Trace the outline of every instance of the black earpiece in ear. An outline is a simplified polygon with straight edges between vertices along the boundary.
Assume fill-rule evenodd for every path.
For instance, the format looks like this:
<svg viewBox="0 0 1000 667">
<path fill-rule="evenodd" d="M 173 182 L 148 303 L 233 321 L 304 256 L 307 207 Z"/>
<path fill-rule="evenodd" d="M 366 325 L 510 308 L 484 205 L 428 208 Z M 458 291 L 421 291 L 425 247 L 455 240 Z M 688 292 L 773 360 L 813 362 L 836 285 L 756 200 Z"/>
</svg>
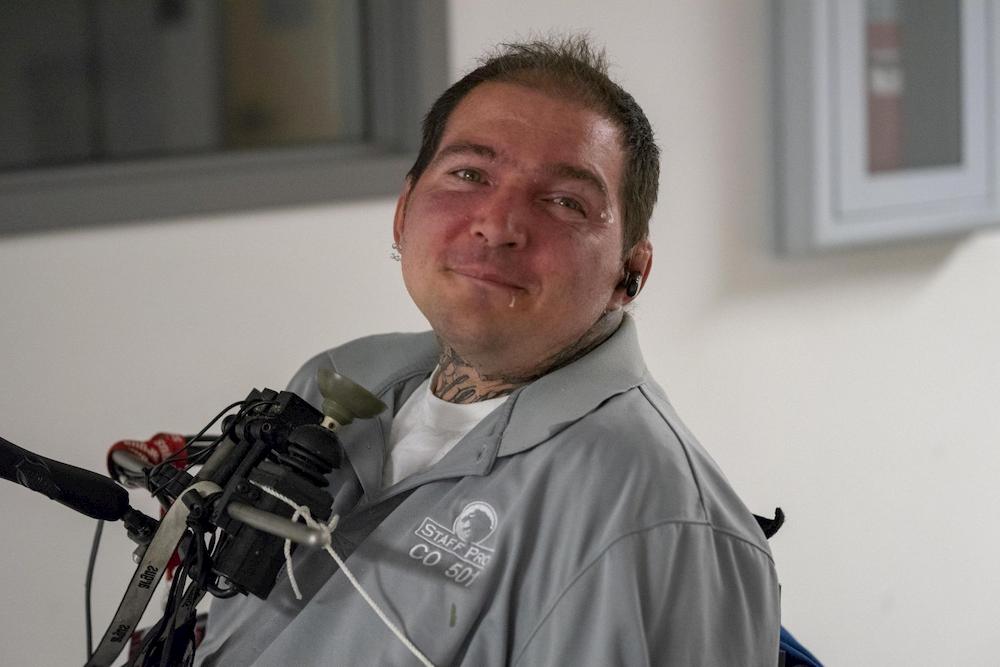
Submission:
<svg viewBox="0 0 1000 667">
<path fill-rule="evenodd" d="M 625 283 L 625 293 L 630 298 L 634 298 L 639 292 L 641 284 L 641 274 L 630 272 L 626 274 Z"/>
</svg>

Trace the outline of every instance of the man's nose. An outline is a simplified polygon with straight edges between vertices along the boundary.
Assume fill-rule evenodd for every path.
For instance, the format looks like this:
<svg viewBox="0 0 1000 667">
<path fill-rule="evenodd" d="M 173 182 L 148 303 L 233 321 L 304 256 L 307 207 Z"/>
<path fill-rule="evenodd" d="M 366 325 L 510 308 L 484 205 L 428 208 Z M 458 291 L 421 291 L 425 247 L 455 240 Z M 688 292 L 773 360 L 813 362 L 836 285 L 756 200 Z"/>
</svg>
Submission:
<svg viewBox="0 0 1000 667">
<path fill-rule="evenodd" d="M 531 206 L 517 193 L 497 191 L 480 208 L 469 231 L 489 247 L 523 248 L 528 240 L 527 232 Z"/>
</svg>

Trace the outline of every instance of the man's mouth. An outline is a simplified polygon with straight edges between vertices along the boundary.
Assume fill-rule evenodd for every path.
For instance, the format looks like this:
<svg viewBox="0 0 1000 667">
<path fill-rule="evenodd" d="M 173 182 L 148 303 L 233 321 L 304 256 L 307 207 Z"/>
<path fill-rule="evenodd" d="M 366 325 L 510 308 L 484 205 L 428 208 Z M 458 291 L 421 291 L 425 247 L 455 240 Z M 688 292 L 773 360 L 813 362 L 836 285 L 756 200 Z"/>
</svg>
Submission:
<svg viewBox="0 0 1000 667">
<path fill-rule="evenodd" d="M 451 267 L 450 271 L 479 283 L 489 286 L 510 290 L 522 290 L 526 288 L 515 278 L 488 268 L 471 266 L 461 266 L 459 267 Z"/>
</svg>

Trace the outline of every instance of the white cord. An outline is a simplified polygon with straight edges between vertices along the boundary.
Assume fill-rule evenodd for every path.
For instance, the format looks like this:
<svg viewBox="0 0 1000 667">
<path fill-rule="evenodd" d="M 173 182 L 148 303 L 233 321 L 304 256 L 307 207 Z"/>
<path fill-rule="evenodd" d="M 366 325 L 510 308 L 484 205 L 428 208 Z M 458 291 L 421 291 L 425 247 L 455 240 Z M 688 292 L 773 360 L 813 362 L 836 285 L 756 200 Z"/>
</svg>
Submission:
<svg viewBox="0 0 1000 667">
<path fill-rule="evenodd" d="M 324 549 L 334 560 L 357 591 L 387 627 L 425 667 L 435 667 L 401 630 L 391 621 L 380 607 L 367 593 L 341 558 L 329 544 Z M 334 515 L 328 524 L 322 524 L 312 517 L 308 507 L 298 504 L 271 488 L 251 481 L 252 484 L 272 496 L 292 507 L 295 511 L 290 520 L 294 522 L 301 518 L 309 527 L 323 531 L 329 536 L 335 529 L 339 521 L 339 515 Z M 285 539 L 284 552 L 286 560 L 286 568 L 290 583 L 297 600 L 301 600 L 302 596 L 293 573 L 291 553 L 291 540 Z"/>
</svg>

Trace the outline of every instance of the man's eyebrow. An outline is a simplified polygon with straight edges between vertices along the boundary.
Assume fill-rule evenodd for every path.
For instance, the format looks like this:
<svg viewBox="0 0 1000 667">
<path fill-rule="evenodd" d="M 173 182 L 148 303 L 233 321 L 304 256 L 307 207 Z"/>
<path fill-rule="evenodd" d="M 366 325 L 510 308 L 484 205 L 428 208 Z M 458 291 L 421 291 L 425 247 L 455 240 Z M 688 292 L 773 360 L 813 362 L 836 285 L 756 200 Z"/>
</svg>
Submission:
<svg viewBox="0 0 1000 667">
<path fill-rule="evenodd" d="M 495 150 L 488 146 L 469 142 L 459 142 L 444 146 L 438 151 L 433 160 L 436 161 L 452 155 L 472 154 L 492 160 L 496 159 L 497 155 Z"/>
<path fill-rule="evenodd" d="M 591 170 L 568 163 L 556 163 L 544 170 L 549 173 L 559 177 L 582 181 L 590 184 L 600 191 L 603 196 L 608 197 L 608 191 L 604 181 Z M 433 163 L 453 155 L 460 155 L 471 154 L 491 160 L 497 160 L 497 154 L 495 150 L 487 145 L 470 142 L 457 142 L 441 147 L 433 159 Z"/>
<path fill-rule="evenodd" d="M 604 182 L 597 174 L 590 170 L 581 167 L 566 163 L 560 163 L 552 165 L 548 170 L 553 174 L 557 176 L 586 182 L 594 186 L 606 197 L 608 196 L 608 191 Z"/>
</svg>

